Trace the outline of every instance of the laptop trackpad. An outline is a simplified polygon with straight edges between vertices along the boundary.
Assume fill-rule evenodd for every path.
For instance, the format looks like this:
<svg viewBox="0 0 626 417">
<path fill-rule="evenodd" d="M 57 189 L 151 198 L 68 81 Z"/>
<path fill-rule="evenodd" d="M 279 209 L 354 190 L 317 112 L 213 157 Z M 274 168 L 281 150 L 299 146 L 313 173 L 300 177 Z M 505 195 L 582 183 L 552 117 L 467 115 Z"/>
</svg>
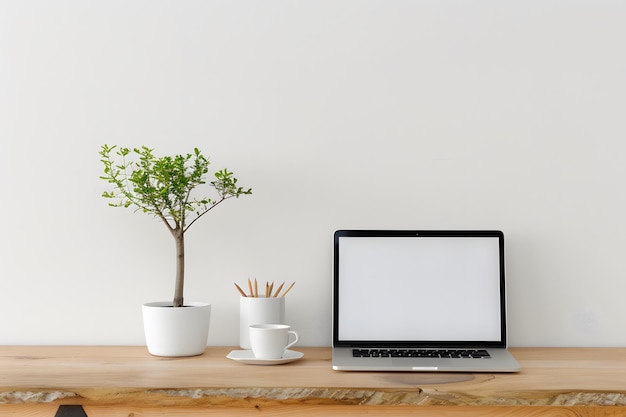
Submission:
<svg viewBox="0 0 626 417">
<path fill-rule="evenodd" d="M 436 371 L 443 367 L 449 364 L 450 360 L 441 358 L 434 359 L 430 358 L 392 358 L 392 365 L 395 367 L 399 367 L 409 369 L 415 371 Z"/>
</svg>

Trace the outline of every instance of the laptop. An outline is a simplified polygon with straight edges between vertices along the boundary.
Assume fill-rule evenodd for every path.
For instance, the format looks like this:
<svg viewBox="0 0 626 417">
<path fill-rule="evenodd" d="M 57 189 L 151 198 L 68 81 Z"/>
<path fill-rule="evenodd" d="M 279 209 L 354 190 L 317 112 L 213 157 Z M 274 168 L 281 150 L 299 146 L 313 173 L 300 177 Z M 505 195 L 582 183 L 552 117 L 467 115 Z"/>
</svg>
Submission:
<svg viewBox="0 0 626 417">
<path fill-rule="evenodd" d="M 339 371 L 488 372 L 515 372 L 520 370 L 520 365 L 506 348 L 506 308 L 504 250 L 504 234 L 499 231 L 352 230 L 339 230 L 334 233 L 333 332 L 332 368 Z"/>
</svg>

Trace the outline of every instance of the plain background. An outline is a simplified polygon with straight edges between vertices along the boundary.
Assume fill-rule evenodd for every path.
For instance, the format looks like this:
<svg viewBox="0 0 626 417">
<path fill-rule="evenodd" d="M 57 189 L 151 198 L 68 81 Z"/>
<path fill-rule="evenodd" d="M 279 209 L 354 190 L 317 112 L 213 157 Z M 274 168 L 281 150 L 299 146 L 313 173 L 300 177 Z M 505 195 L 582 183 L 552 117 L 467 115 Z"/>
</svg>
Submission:
<svg viewBox="0 0 626 417">
<path fill-rule="evenodd" d="M 187 299 L 210 301 L 213 307 L 209 345 L 237 345 L 239 297 L 232 282 L 244 284 L 246 279 L 297 282 L 287 299 L 287 317 L 305 345 L 330 345 L 332 233 L 339 228 L 436 229 L 502 229 L 506 235 L 510 339 L 512 346 L 626 346 L 625 189 L 626 115 L 626 2 L 619 0 L 171 0 L 0 0 L 0 298 L 0 344 L 143 344 L 140 304 L 172 298 L 175 244 L 164 227 L 149 216 L 106 206 L 98 151 L 101 143 L 154 147 L 158 153 L 187 153 L 197 146 L 210 156 L 213 168 L 233 170 L 242 186 L 252 187 L 255 194 L 226 202 L 187 232 Z"/>
</svg>

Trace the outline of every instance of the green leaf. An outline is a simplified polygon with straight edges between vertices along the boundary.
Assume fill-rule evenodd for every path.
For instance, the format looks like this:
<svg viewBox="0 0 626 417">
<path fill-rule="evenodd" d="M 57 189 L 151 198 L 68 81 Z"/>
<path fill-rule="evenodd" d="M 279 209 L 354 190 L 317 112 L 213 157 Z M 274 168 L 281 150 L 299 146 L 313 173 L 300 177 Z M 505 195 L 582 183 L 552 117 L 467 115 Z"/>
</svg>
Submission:
<svg viewBox="0 0 626 417">
<path fill-rule="evenodd" d="M 199 186 L 207 184 L 205 177 L 210 163 L 198 148 L 194 148 L 193 153 L 170 156 L 157 157 L 152 149 L 146 146 L 131 149 L 115 145 L 111 146 L 104 144 L 99 151 L 104 173 L 99 178 L 112 185 L 113 191 L 103 193 L 103 197 L 118 200 L 110 205 L 117 207 L 132 207 L 161 219 L 171 230 L 176 229 L 185 230 L 206 213 L 226 199 L 252 193 L 251 189 L 245 190 L 237 185 L 237 180 L 232 172 L 225 169 L 214 172 L 215 180 L 208 184 L 217 195 L 215 199 L 205 194 L 212 189 L 202 191 L 205 195 L 197 196 Z"/>
</svg>

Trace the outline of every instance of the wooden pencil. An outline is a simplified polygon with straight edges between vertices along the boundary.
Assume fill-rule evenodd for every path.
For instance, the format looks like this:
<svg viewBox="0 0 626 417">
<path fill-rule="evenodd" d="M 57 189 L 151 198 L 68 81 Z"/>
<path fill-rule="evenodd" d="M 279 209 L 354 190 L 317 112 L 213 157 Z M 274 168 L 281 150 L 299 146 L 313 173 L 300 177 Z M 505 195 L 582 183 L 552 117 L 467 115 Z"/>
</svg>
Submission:
<svg viewBox="0 0 626 417">
<path fill-rule="evenodd" d="M 286 297 L 284 296 L 291 290 L 295 283 L 295 280 L 284 292 L 282 295 L 282 297 Z"/>
<path fill-rule="evenodd" d="M 245 293 L 237 283 L 234 283 L 234 284 L 239 292 L 243 297 L 247 297 L 246 293 Z"/>
<path fill-rule="evenodd" d="M 250 293 L 250 297 L 254 297 L 254 293 L 251 280 L 252 279 L 248 278 L 248 286 Z"/>
<path fill-rule="evenodd" d="M 274 297 L 278 297 L 285 283 L 284 281 L 278 288 L 274 294 L 273 298 Z"/>
</svg>

